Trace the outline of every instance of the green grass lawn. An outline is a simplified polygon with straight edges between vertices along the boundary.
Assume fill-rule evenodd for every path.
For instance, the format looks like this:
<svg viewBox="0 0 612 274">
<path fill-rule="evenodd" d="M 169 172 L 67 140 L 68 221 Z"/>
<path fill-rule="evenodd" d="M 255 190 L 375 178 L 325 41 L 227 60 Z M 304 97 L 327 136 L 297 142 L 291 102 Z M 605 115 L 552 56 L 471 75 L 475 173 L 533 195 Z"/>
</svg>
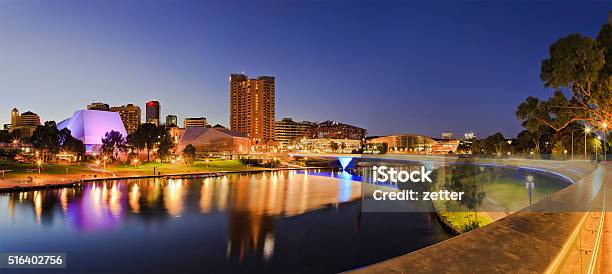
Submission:
<svg viewBox="0 0 612 274">
<path fill-rule="evenodd" d="M 108 164 L 105 169 L 110 172 L 120 173 L 139 174 L 153 174 L 154 167 L 156 172 L 161 172 L 162 174 L 185 173 L 210 172 L 223 171 L 237 171 L 253 169 L 260 169 L 257 167 L 250 167 L 243 164 L 237 160 L 226 160 L 216 159 L 207 161 L 196 161 L 190 164 L 179 164 L 151 162 L 152 163 L 144 163 L 134 167 L 127 164 Z M 43 163 L 40 175 L 36 164 L 27 164 L 6 160 L 0 160 L 0 170 L 12 170 L 5 173 L 5 179 L 22 178 L 31 176 L 58 175 L 67 175 L 91 174 L 100 173 L 92 170 L 87 165 L 90 163 L 64 164 L 59 164 Z M 101 165 L 98 169 L 103 169 Z"/>
<path fill-rule="evenodd" d="M 157 163 L 159 162 L 144 163 L 137 166 L 131 166 L 127 164 L 123 164 L 118 166 L 107 166 L 107 170 L 117 172 L 153 173 L 154 167 L 156 172 L 169 173 L 188 173 L 216 171 L 237 171 L 251 169 L 258 169 L 255 167 L 248 167 L 237 160 L 213 160 L 208 162 L 202 161 L 196 161 L 191 164 L 167 163 Z"/>
<path fill-rule="evenodd" d="M 491 218 L 484 213 L 479 211 L 475 217 L 475 212 L 471 211 L 464 207 L 460 207 L 458 203 L 454 201 L 434 201 L 435 207 L 436 207 L 441 218 L 445 219 L 450 225 L 462 232 L 467 232 L 468 230 L 464 228 L 471 223 L 470 222 L 478 221 L 480 227 L 490 224 L 492 222 Z"/>
<path fill-rule="evenodd" d="M 483 186 L 486 197 L 500 205 L 512 211 L 516 211 L 529 206 L 529 196 L 524 183 L 512 178 L 503 177 L 496 180 L 489 182 L 485 179 Z M 552 178 L 544 176 L 537 176 L 535 182 L 535 188 L 532 192 L 532 204 L 564 188 L 565 186 Z"/>
<path fill-rule="evenodd" d="M 12 170 L 5 173 L 5 178 L 9 179 L 12 178 L 17 178 L 29 175 L 38 174 L 37 168 L 38 169 L 37 165 L 33 164 L 29 164 L 21 163 L 13 161 L 5 160 L 0 160 L 0 170 Z M 84 173 L 89 174 L 94 173 L 84 165 L 76 164 L 77 165 L 63 164 L 57 164 L 43 163 L 41 167 L 41 174 L 57 175 L 64 174 L 69 174 L 71 175 Z M 37 171 L 28 172 L 28 170 L 35 170 Z"/>
<path fill-rule="evenodd" d="M 465 179 L 473 182 L 475 181 L 479 190 L 484 190 L 485 196 L 482 204 L 479 209 L 478 216 L 478 220 L 482 226 L 491 222 L 491 219 L 484 212 L 494 213 L 499 212 L 515 212 L 529 206 L 529 197 L 528 192 L 525 187 L 525 182 L 521 181 L 521 178 L 517 178 L 515 173 L 511 172 L 503 173 L 489 174 L 481 174 Z M 453 201 L 445 202 L 438 201 L 435 205 L 439 212 L 441 217 L 460 230 L 471 221 L 474 221 L 474 212 L 469 210 L 465 207 L 460 207 L 458 203 Z M 560 182 L 558 178 L 537 174 L 533 174 L 534 178 L 535 188 L 532 193 L 532 204 L 537 202 L 554 193 L 566 187 L 567 184 Z"/>
</svg>

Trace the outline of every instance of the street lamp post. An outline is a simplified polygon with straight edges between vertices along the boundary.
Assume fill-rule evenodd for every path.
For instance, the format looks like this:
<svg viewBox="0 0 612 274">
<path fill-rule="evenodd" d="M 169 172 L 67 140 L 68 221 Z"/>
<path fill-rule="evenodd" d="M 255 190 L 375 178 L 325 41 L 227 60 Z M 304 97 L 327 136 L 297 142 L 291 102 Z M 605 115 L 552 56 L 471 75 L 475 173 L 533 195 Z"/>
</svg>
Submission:
<svg viewBox="0 0 612 274">
<path fill-rule="evenodd" d="M 584 153 L 586 159 L 587 153 L 587 134 L 590 133 L 591 128 L 587 126 L 586 128 L 585 126 L 584 137 Z"/>
<path fill-rule="evenodd" d="M 571 158 L 573 161 L 574 157 L 574 132 L 578 130 L 579 129 L 576 129 L 571 131 Z"/>
<path fill-rule="evenodd" d="M 606 143 L 607 127 L 607 123 L 605 121 L 602 125 L 604 134 L 603 139 L 603 144 L 604 162 L 607 161 L 607 153 L 606 148 L 607 144 Z"/>
<path fill-rule="evenodd" d="M 599 162 L 598 153 L 598 151 L 599 147 L 595 147 L 595 151 L 596 157 L 595 156 L 596 162 Z M 601 140 L 601 136 L 597 136 L 597 144 L 600 144 Z"/>
<path fill-rule="evenodd" d="M 535 189 L 535 185 L 533 181 L 533 177 L 532 175 L 528 175 L 527 177 L 526 188 L 528 190 L 529 200 L 529 204 L 531 207 L 532 203 L 532 191 Z"/>
</svg>

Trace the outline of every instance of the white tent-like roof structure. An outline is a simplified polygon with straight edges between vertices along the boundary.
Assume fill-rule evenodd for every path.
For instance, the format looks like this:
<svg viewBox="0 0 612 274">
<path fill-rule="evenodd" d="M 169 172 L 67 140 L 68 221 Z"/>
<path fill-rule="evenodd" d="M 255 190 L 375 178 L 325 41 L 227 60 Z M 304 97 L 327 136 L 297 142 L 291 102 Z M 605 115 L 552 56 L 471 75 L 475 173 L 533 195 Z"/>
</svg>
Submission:
<svg viewBox="0 0 612 274">
<path fill-rule="evenodd" d="M 72 117 L 61 122 L 57 126 L 59 130 L 66 128 L 70 130 L 73 137 L 82 141 L 86 145 L 101 145 L 105 134 L 111 131 L 116 131 L 122 134 L 125 139 L 127 134 L 119 113 L 114 112 L 91 110 L 79 110 L 74 112 Z"/>
<path fill-rule="evenodd" d="M 187 145 L 191 144 L 199 150 L 206 151 L 248 152 L 250 143 L 250 139 L 241 133 L 222 128 L 192 127 L 187 127 L 179 142 L 179 150 L 184 149 Z"/>
</svg>

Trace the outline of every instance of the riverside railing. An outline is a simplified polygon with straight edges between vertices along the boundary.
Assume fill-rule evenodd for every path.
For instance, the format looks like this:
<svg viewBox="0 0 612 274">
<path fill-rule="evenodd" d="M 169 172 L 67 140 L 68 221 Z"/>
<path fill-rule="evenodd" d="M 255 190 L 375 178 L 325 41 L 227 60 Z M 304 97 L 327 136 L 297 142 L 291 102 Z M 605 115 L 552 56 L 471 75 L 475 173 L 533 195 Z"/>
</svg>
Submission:
<svg viewBox="0 0 612 274">
<path fill-rule="evenodd" d="M 612 178 L 606 178 L 608 171 L 606 166 L 600 165 L 590 173 L 583 172 L 581 178 L 574 184 L 558 192 L 531 206 L 483 227 L 428 247 L 369 266 L 358 269 L 354 272 L 369 273 L 442 273 L 446 272 L 487 273 L 505 272 L 510 273 L 601 273 L 603 220 L 610 204 L 609 188 L 612 183 Z M 577 169 L 580 162 L 561 164 L 553 160 L 550 169 Z M 524 161 L 519 161 L 520 166 L 535 164 L 540 165 L 539 161 Z"/>
<path fill-rule="evenodd" d="M 607 207 L 608 195 L 606 191 L 608 186 L 604 183 L 601 187 L 589 210 L 583 214 L 582 218 L 565 245 L 557 257 L 551 264 L 546 272 L 551 273 L 605 273 L 602 269 L 602 237 L 604 229 L 604 223 Z"/>
</svg>

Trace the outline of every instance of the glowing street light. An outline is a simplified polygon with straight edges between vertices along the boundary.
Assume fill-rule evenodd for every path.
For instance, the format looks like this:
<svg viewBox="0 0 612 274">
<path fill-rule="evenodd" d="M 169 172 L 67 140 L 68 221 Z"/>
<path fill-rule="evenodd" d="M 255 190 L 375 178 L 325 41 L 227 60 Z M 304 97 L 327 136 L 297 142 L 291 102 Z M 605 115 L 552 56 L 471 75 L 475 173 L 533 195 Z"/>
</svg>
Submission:
<svg viewBox="0 0 612 274">
<path fill-rule="evenodd" d="M 37 162 L 38 170 L 39 175 L 41 172 L 41 168 L 42 162 L 43 161 L 39 160 Z"/>
<path fill-rule="evenodd" d="M 589 126 L 586 126 L 584 130 L 584 154 L 586 159 L 587 151 L 587 134 L 590 133 L 591 129 Z"/>
</svg>

